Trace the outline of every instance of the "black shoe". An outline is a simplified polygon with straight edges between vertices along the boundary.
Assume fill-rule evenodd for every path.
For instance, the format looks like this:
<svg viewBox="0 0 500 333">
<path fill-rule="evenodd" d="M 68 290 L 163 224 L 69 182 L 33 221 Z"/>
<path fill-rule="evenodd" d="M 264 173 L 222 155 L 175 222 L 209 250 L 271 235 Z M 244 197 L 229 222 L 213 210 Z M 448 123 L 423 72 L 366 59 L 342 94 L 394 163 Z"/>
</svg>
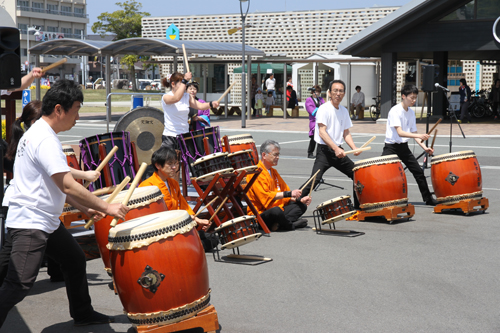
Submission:
<svg viewBox="0 0 500 333">
<path fill-rule="evenodd" d="M 64 276 L 51 276 L 50 278 L 50 282 L 54 283 L 59 282 L 64 282 L 65 280 L 64 281 Z"/>
<path fill-rule="evenodd" d="M 106 324 L 115 322 L 114 318 L 110 317 L 95 311 L 93 311 L 93 312 L 87 319 L 81 320 L 75 320 L 74 322 L 74 326 L 84 326 L 98 324 Z"/>
<path fill-rule="evenodd" d="M 315 155 L 313 154 L 308 154 L 308 158 L 314 159 L 315 157 Z"/>
<path fill-rule="evenodd" d="M 307 226 L 308 224 L 308 220 L 303 218 L 302 219 L 298 219 L 298 220 L 292 223 L 295 229 L 299 228 L 303 228 Z"/>
<path fill-rule="evenodd" d="M 426 205 L 435 206 L 438 204 L 437 200 L 431 197 L 431 198 L 426 201 L 425 203 Z"/>
</svg>

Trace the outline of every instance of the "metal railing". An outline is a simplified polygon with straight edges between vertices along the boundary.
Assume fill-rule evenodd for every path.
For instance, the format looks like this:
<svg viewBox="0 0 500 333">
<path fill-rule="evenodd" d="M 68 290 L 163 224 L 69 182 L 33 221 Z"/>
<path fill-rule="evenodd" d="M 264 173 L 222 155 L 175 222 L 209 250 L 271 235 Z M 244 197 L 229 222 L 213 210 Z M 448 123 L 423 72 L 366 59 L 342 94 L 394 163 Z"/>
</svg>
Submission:
<svg viewBox="0 0 500 333">
<path fill-rule="evenodd" d="M 89 14 L 63 11 L 58 11 L 50 9 L 37 8 L 22 6 L 17 6 L 17 10 L 25 11 L 29 11 L 39 13 L 51 14 L 56 15 L 60 15 L 76 17 L 83 18 L 89 18 Z"/>
</svg>

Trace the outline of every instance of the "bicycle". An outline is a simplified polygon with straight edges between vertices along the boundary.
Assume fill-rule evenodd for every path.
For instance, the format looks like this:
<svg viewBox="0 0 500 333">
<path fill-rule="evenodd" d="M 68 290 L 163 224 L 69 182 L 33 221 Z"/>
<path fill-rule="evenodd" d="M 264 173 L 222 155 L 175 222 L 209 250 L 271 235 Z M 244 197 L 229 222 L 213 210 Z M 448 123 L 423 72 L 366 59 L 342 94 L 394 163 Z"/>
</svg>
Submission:
<svg viewBox="0 0 500 333">
<path fill-rule="evenodd" d="M 371 99 L 375 100 L 375 104 L 372 104 L 369 109 L 370 114 L 371 118 L 375 121 L 380 117 L 381 105 L 380 95 L 377 96 Z"/>
</svg>

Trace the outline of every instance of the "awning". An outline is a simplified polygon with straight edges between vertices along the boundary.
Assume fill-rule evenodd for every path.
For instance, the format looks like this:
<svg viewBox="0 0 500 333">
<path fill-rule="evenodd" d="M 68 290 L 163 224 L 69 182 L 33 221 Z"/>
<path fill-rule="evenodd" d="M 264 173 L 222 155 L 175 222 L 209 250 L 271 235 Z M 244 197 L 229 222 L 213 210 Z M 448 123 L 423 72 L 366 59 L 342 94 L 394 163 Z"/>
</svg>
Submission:
<svg viewBox="0 0 500 333">
<path fill-rule="evenodd" d="M 276 74 L 283 74 L 283 70 L 284 68 L 283 64 L 275 64 L 277 63 L 270 64 L 264 63 L 266 64 L 260 64 L 260 70 L 261 74 L 267 74 L 267 69 L 272 69 L 273 73 Z M 252 74 L 256 74 L 257 70 L 258 64 L 256 64 L 252 63 L 251 68 L 252 70 Z M 233 69 L 233 73 L 241 73 L 241 68 L 243 67 L 237 67 Z M 292 73 L 292 66 L 287 64 L 287 73 Z M 245 70 L 247 73 L 247 65 L 245 65 Z"/>
</svg>

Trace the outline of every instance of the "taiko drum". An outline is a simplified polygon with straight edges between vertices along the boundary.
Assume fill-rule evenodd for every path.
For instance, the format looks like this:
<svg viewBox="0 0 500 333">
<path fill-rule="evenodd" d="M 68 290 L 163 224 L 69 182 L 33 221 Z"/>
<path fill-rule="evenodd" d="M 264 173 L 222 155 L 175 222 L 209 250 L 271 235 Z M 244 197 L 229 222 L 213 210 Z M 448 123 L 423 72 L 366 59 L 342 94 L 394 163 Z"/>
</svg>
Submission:
<svg viewBox="0 0 500 333">
<path fill-rule="evenodd" d="M 70 145 L 62 145 L 64 155 L 66 156 L 68 166 L 72 168 L 77 170 L 81 170 L 76 154 L 72 146 Z M 81 184 L 83 184 L 82 180 L 76 180 Z"/>
<path fill-rule="evenodd" d="M 240 171 L 244 170 L 248 172 L 252 172 L 259 168 L 256 165 L 255 166 L 251 148 L 246 150 L 240 151 L 228 154 L 228 158 L 233 168 L 234 169 Z"/>
<path fill-rule="evenodd" d="M 353 169 L 354 173 L 354 183 L 355 191 L 359 201 L 361 209 L 368 212 L 379 210 L 386 207 L 395 206 L 406 206 L 408 201 L 407 194 L 407 179 L 401 162 L 396 155 L 387 155 L 379 157 L 367 159 L 356 162 Z"/>
<path fill-rule="evenodd" d="M 257 232 L 258 225 L 255 216 L 245 215 L 225 222 L 215 229 L 215 230 L 219 235 L 222 250 L 235 248 L 259 239 L 263 235 Z"/>
<path fill-rule="evenodd" d="M 465 199 L 480 199 L 482 196 L 482 181 L 481 170 L 474 151 L 459 151 L 461 152 L 450 153 L 436 156 L 432 158 L 431 167 L 431 178 L 435 194 L 439 203 L 444 204 L 453 204 Z"/>
<path fill-rule="evenodd" d="M 181 321 L 193 316 L 209 304 L 210 296 L 208 269 L 204 250 L 196 228 L 196 224 L 185 210 L 177 210 L 157 213 L 131 220 L 121 224 L 110 230 L 108 247 L 111 253 L 111 266 L 117 291 L 129 319 L 135 325 L 164 325 Z"/>
<path fill-rule="evenodd" d="M 130 209 L 125 217 L 125 221 L 159 212 L 167 211 L 168 209 L 164 200 L 163 195 L 158 187 L 154 186 L 148 186 L 144 187 L 140 187 L 135 189 L 127 205 Z M 106 246 L 108 243 L 108 235 L 111 228 L 112 216 L 106 216 L 106 217 L 94 223 L 96 239 L 101 256 L 105 266 L 105 270 L 109 273 L 111 272 L 109 260 L 110 256 L 109 251 Z M 113 199 L 112 203 L 121 203 L 124 199 L 128 191 L 129 190 L 123 190 Z M 110 195 L 105 195 L 100 197 L 101 199 L 106 200 Z M 118 223 L 124 222 L 123 220 L 119 220 Z"/>
<path fill-rule="evenodd" d="M 230 162 L 227 157 L 228 153 L 221 153 L 214 153 L 200 158 L 195 161 L 192 165 L 195 175 L 197 175 L 197 180 L 202 181 L 208 181 L 212 180 L 217 173 L 224 174 L 231 174 L 234 170 L 232 167 Z"/>
<path fill-rule="evenodd" d="M 230 148 L 230 152 L 233 153 L 244 150 L 250 149 L 252 150 L 252 154 L 254 165 L 258 164 L 259 160 L 259 155 L 256 146 L 255 142 L 251 134 L 239 134 L 241 135 L 228 136 L 228 140 Z M 222 147 L 223 151 L 227 152 L 228 151 L 223 142 L 222 141 L 223 146 Z"/>
<path fill-rule="evenodd" d="M 322 203 L 316 207 L 316 213 L 321 219 L 323 224 L 332 223 L 336 222 L 340 220 L 344 220 L 357 212 L 355 210 L 349 195 L 345 195 L 347 196 L 342 196 L 326 201 Z"/>
</svg>

